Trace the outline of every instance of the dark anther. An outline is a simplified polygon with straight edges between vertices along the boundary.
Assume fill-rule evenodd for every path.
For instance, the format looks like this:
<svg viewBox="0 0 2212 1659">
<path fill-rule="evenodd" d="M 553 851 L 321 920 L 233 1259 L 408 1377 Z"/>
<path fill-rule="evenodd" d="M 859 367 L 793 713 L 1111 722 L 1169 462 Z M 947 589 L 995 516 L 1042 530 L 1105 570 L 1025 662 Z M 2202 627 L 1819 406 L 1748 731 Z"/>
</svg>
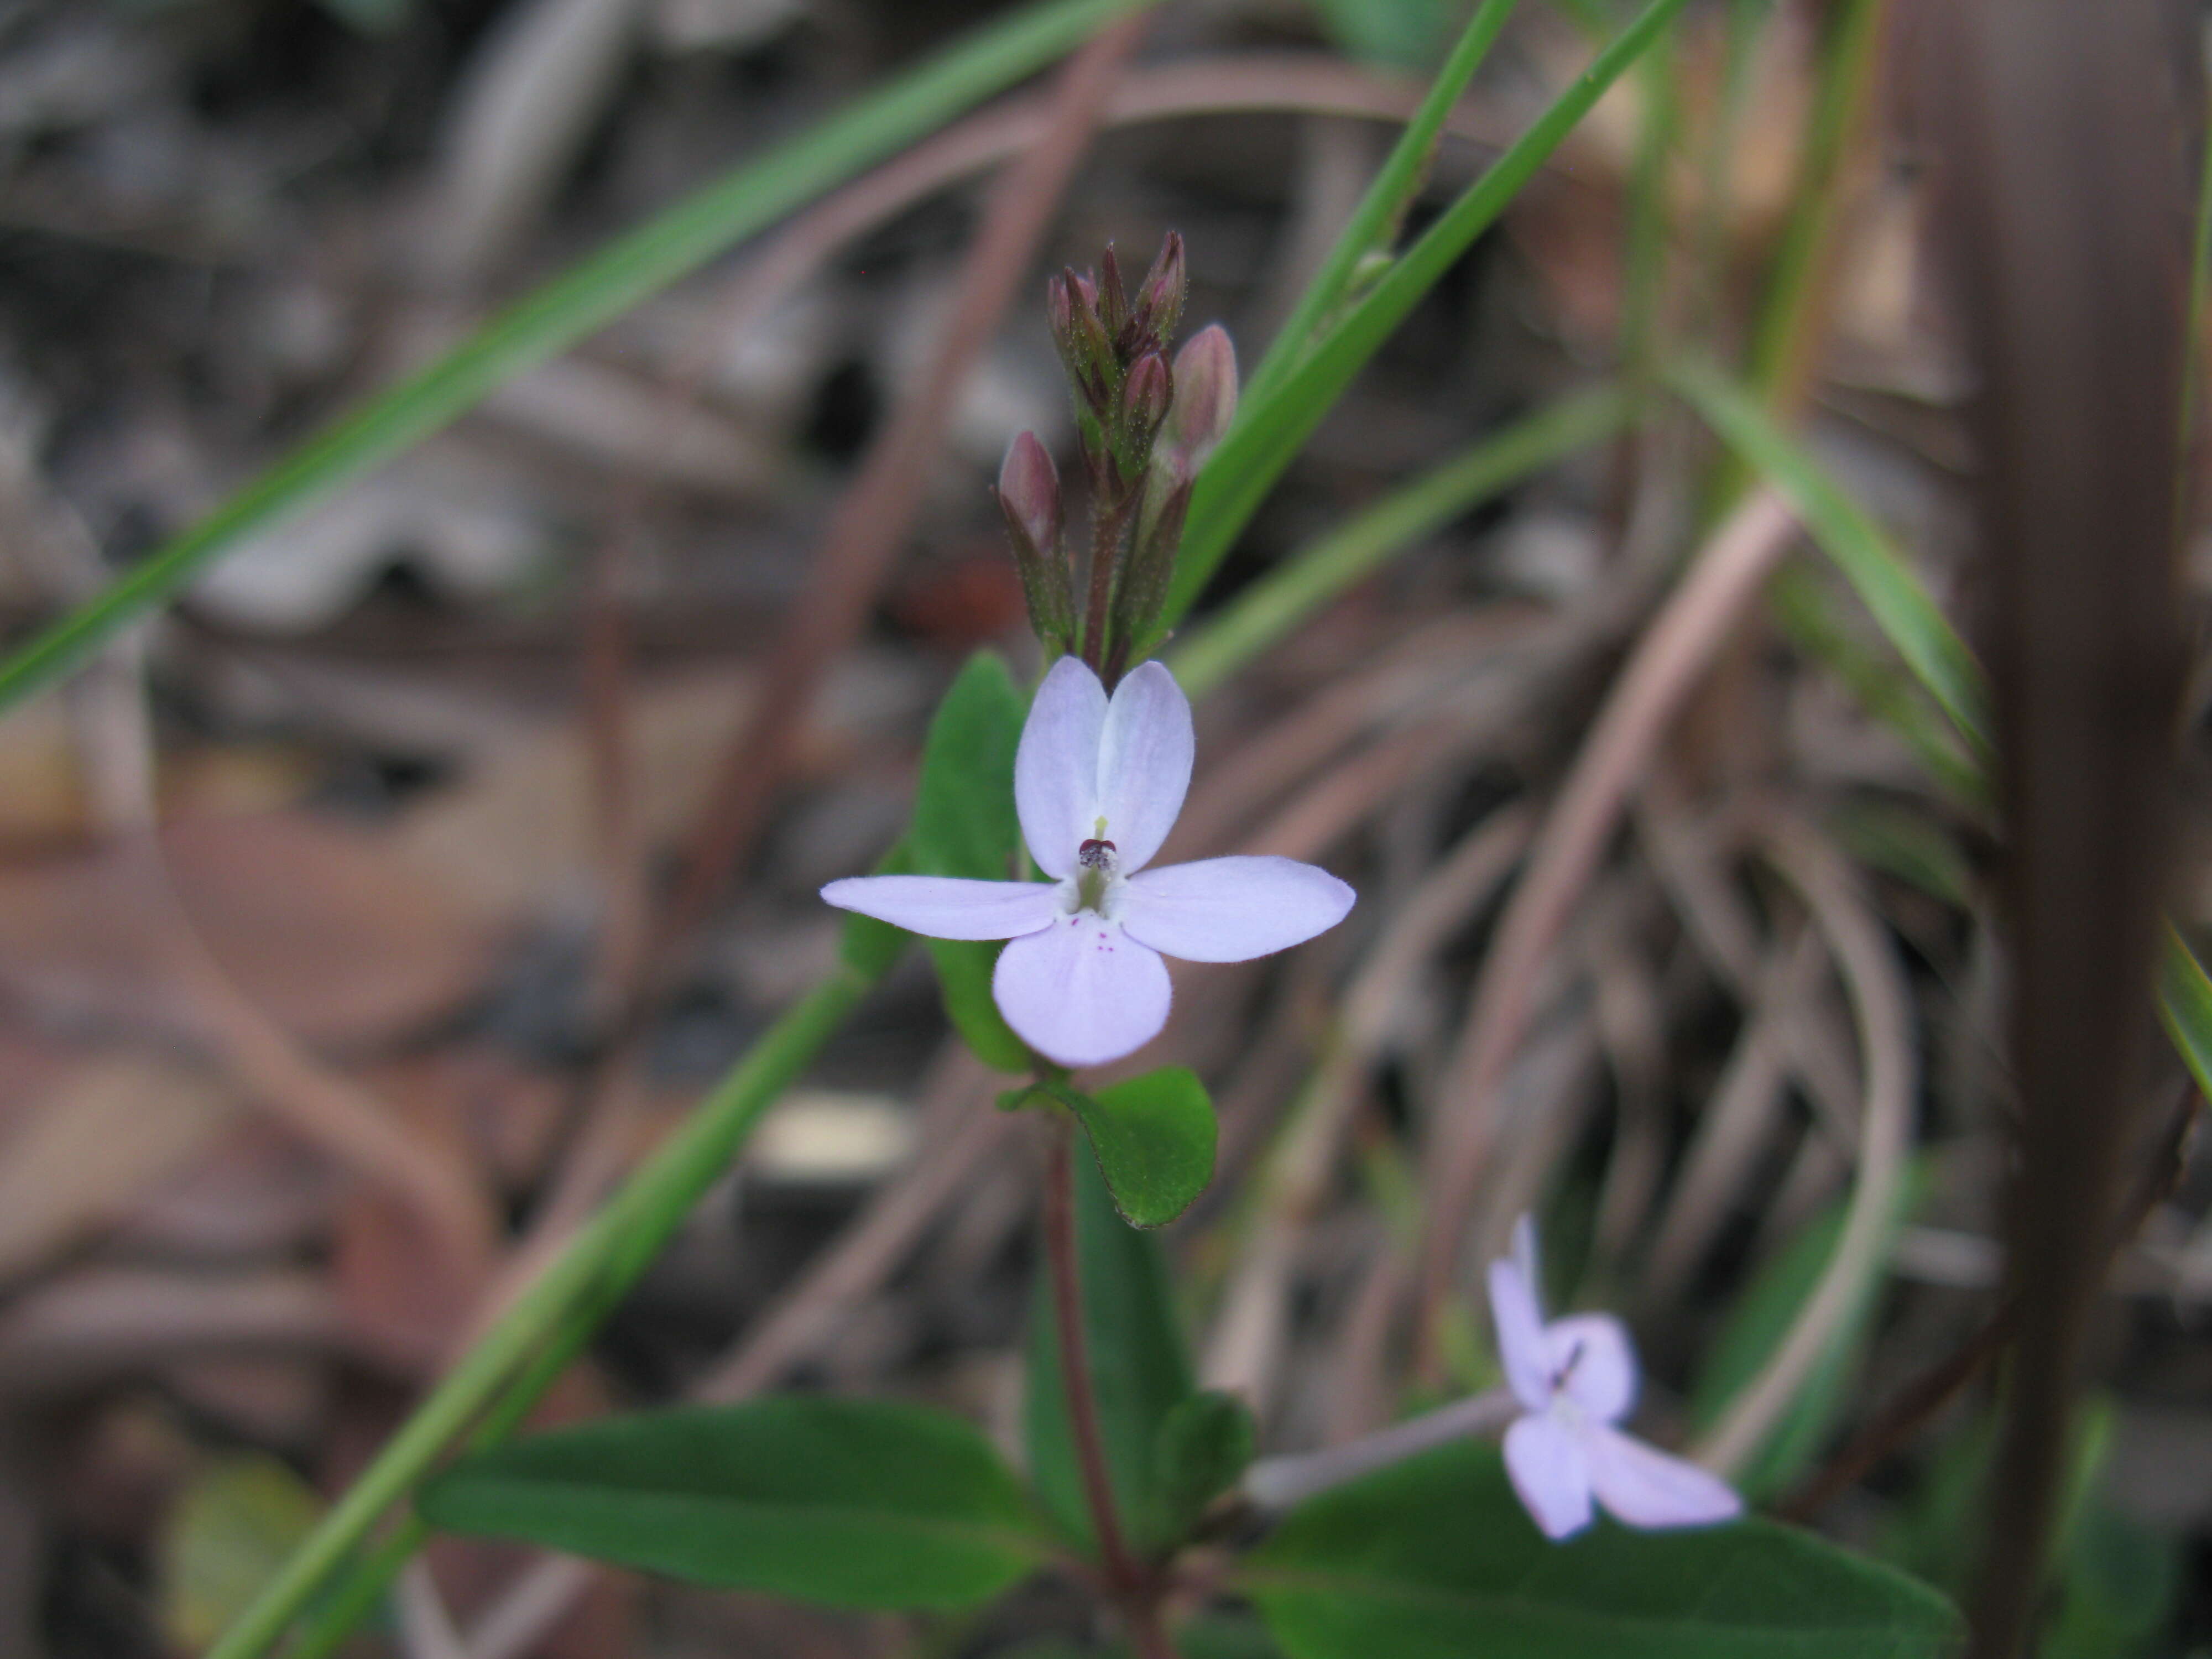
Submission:
<svg viewBox="0 0 2212 1659">
<path fill-rule="evenodd" d="M 1085 868 L 1110 867 L 1117 850 L 1114 842 L 1108 840 L 1091 839 L 1084 841 L 1079 848 L 1079 863 Z"/>
</svg>

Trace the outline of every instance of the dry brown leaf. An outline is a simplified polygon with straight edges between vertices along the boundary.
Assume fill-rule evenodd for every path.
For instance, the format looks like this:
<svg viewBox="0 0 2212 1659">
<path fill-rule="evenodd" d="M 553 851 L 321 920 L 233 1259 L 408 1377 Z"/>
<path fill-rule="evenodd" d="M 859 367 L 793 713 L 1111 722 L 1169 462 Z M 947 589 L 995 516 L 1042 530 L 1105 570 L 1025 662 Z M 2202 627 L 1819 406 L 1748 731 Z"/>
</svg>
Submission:
<svg viewBox="0 0 2212 1659">
<path fill-rule="evenodd" d="M 177 1061 L 124 1055 L 88 1060 L 52 1079 L 10 1114 L 15 1120 L 0 1147 L 0 1281 L 13 1279 L 88 1238 L 128 1212 L 148 1191 L 206 1148 L 237 1119 L 244 1103 L 210 1074 Z"/>
<path fill-rule="evenodd" d="M 210 952 L 240 990 L 295 1036 L 340 1047 L 374 1043 L 418 1028 L 456 1007 L 483 983 L 495 934 L 480 910 L 441 888 L 395 850 L 389 836 L 299 811 L 179 820 L 162 837 L 175 889 Z M 67 1018 L 174 1030 L 190 1024 L 190 1007 L 131 884 L 111 857 L 96 854 L 0 873 L 0 980 L 46 1011 Z"/>
</svg>

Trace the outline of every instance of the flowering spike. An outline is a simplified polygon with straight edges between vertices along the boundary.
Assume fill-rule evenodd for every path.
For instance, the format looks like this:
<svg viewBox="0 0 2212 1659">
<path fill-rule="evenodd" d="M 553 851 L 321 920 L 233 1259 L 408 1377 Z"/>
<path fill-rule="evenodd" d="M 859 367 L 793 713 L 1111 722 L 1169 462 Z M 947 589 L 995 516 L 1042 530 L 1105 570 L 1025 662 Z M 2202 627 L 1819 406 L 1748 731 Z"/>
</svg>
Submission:
<svg viewBox="0 0 2212 1659">
<path fill-rule="evenodd" d="M 1005 516 L 1032 628 L 1049 654 L 1070 650 L 1075 635 L 1071 581 L 1063 537 L 1063 510 L 1057 472 L 1050 456 L 1033 434 L 1024 431 L 1010 445 L 1000 476 L 997 497 Z"/>
<path fill-rule="evenodd" d="M 1139 290 L 1133 305 L 1133 315 L 1138 331 L 1151 343 L 1162 346 L 1172 337 L 1182 310 L 1187 287 L 1183 241 L 1178 232 L 1168 231 L 1159 252 Z"/>
</svg>

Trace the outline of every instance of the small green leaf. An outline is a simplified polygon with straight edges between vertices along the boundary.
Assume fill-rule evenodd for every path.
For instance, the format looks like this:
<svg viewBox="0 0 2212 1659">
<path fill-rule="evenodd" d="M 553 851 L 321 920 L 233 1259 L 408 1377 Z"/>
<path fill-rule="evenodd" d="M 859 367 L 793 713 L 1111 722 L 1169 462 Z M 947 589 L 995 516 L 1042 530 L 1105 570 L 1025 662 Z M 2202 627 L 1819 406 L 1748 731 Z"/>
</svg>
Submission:
<svg viewBox="0 0 2212 1659">
<path fill-rule="evenodd" d="M 985 880 L 1009 880 L 1020 840 L 1013 794 L 1013 761 L 1027 708 L 1002 659 L 987 651 L 971 656 L 938 708 L 925 745 L 921 781 L 908 838 L 914 872 Z M 1033 1064 L 1029 1049 L 1005 1023 L 991 993 L 991 978 L 1001 945 L 996 942 L 927 940 L 949 1018 L 969 1046 L 986 1064 L 1006 1073 L 1025 1073 Z"/>
<path fill-rule="evenodd" d="M 1253 1457 L 1257 1431 L 1250 1411 L 1239 1398 L 1222 1391 L 1208 1390 L 1183 1400 L 1163 1420 L 1155 1449 L 1155 1486 L 1161 1510 L 1149 1530 L 1152 1540 L 1164 1547 L 1181 1542 L 1208 1505 L 1237 1482 Z"/>
<path fill-rule="evenodd" d="M 1159 1512 L 1153 1452 L 1166 1418 L 1194 1391 L 1189 1364 L 1173 1312 L 1166 1268 L 1154 1238 L 1122 1223 L 1091 1158 L 1073 1159 L 1079 1267 L 1090 1371 L 1118 1512 L 1127 1523 Z M 1092 1536 L 1079 1469 L 1068 1429 L 1048 1278 L 1041 1272 L 1032 1309 L 1027 1352 L 1025 1425 L 1032 1480 L 1048 1511 L 1070 1537 L 1087 1546 Z"/>
<path fill-rule="evenodd" d="M 1940 1595 L 1897 1572 L 1863 1560 L 1809 1534 L 1756 1520 L 1704 1530 L 1637 1533 L 1601 1518 L 1591 1530 L 1560 1545 L 1548 1541 L 1522 1512 L 1494 1447 L 1461 1442 L 1323 1494 L 1293 1513 L 1237 1575 L 1290 1659 L 1933 1659 L 1953 1651 L 1962 1631 L 1956 1612 Z"/>
<path fill-rule="evenodd" d="M 1042 1563 L 1050 1546 L 1016 1478 L 980 1433 L 960 1419 L 902 1402 L 789 1396 L 732 1407 L 691 1407 L 625 1416 L 526 1439 L 464 1458 L 423 1488 L 419 1508 L 434 1525 L 533 1543 L 711 1586 L 755 1590 L 832 1606 L 860 1609 L 955 1608 L 975 1604 L 1012 1586 Z"/>
<path fill-rule="evenodd" d="M 1209 1096 L 1200 1080 L 1188 1068 L 1170 1066 L 1115 1085 L 1089 1096 L 1068 1088 L 1053 1091 L 1076 1112 L 1083 1124 L 1116 1208 L 1133 1227 L 1161 1226 L 1182 1213 L 1205 1189 L 1212 1176 L 1218 1131 Z"/>
</svg>

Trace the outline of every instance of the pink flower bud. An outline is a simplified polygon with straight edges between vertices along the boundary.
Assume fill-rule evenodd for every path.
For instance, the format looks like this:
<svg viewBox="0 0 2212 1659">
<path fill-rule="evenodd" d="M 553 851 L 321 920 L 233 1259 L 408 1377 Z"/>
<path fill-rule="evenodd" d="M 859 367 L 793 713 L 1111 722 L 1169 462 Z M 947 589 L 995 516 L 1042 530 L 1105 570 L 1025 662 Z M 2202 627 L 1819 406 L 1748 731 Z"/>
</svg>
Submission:
<svg viewBox="0 0 2212 1659">
<path fill-rule="evenodd" d="M 1123 412 L 1128 430 L 1139 447 L 1147 442 L 1168 413 L 1173 400 L 1173 383 L 1165 357 L 1158 351 L 1147 351 L 1132 365 L 1123 388 Z"/>
<path fill-rule="evenodd" d="M 1182 309 L 1187 285 L 1183 241 L 1178 232 L 1170 231 L 1133 302 L 1133 310 L 1138 329 L 1156 343 L 1171 337 Z"/>
<path fill-rule="evenodd" d="M 1097 292 L 1097 313 L 1109 338 L 1122 345 L 1122 336 L 1129 319 L 1129 307 L 1115 249 L 1109 242 L 1102 254 Z"/>
<path fill-rule="evenodd" d="M 1032 432 L 1024 431 L 1014 439 L 1005 457 L 998 484 L 999 496 L 1011 528 L 1036 552 L 1050 555 L 1060 539 L 1063 520 L 1060 484 L 1055 467 L 1048 453 Z"/>
<path fill-rule="evenodd" d="M 1225 331 L 1217 323 L 1200 331 L 1184 344 L 1176 357 L 1173 376 L 1175 396 L 1163 431 L 1164 441 L 1176 450 L 1177 463 L 1192 475 L 1227 432 L 1237 410 L 1238 374 L 1233 344 Z"/>
</svg>

